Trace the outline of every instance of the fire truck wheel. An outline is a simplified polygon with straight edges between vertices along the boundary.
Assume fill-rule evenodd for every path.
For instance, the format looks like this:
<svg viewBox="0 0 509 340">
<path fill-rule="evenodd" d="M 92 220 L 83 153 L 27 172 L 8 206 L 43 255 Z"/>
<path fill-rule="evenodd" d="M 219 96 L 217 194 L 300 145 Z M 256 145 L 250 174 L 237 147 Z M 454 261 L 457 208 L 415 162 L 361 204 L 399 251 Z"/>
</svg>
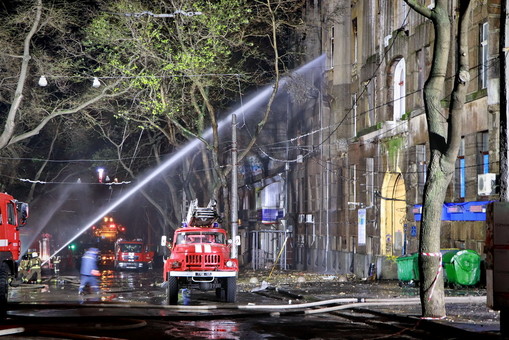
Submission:
<svg viewBox="0 0 509 340">
<path fill-rule="evenodd" d="M 236 277 L 229 277 L 227 278 L 226 279 L 226 302 L 229 303 L 234 303 L 236 302 L 237 288 L 236 281 Z"/>
<path fill-rule="evenodd" d="M 175 277 L 169 277 L 168 281 L 167 290 L 167 300 L 169 305 L 176 305 L 178 301 L 178 290 L 179 292 L 178 283 L 178 279 Z"/>
<path fill-rule="evenodd" d="M 8 283 L 9 275 L 10 271 L 8 266 L 4 261 L 0 266 L 0 304 L 3 305 L 7 303 L 8 291 Z"/>
</svg>

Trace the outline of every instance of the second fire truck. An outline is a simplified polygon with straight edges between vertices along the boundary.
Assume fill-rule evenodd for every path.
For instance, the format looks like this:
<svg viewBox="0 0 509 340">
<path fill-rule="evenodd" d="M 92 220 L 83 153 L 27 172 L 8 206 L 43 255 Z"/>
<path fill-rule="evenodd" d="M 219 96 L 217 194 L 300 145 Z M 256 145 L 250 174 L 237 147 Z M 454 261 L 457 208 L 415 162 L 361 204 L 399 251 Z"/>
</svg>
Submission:
<svg viewBox="0 0 509 340">
<path fill-rule="evenodd" d="M 154 252 L 149 250 L 147 245 L 145 245 L 142 239 L 129 240 L 119 239 L 115 242 L 114 259 L 114 265 L 115 269 L 135 269 L 142 270 L 153 269 Z"/>
</svg>

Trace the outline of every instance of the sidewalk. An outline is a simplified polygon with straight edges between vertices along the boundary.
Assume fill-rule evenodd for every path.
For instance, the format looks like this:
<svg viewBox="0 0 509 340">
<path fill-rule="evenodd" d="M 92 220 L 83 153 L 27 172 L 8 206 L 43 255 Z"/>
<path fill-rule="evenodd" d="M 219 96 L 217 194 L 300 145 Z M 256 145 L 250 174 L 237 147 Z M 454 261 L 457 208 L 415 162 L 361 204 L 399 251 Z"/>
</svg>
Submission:
<svg viewBox="0 0 509 340">
<path fill-rule="evenodd" d="M 396 318 L 410 318 L 418 320 L 431 327 L 451 327 L 461 332 L 478 333 L 479 337 L 491 337 L 500 338 L 500 312 L 489 309 L 486 305 L 486 290 L 482 288 L 469 288 L 453 289 L 445 288 L 446 301 L 446 318 L 439 320 L 426 320 L 421 318 L 421 308 L 418 287 L 407 285 L 400 286 L 397 280 L 383 280 L 377 281 L 357 280 L 352 277 L 337 275 L 314 274 L 294 272 L 280 272 L 275 274 L 255 272 L 248 272 L 241 274 L 242 279 L 238 288 L 247 290 L 260 289 L 263 285 L 277 288 L 282 291 L 289 292 L 294 296 L 302 296 L 298 303 L 328 300 L 342 298 L 346 299 L 351 298 L 364 302 L 352 304 L 352 307 L 390 315 Z"/>
</svg>

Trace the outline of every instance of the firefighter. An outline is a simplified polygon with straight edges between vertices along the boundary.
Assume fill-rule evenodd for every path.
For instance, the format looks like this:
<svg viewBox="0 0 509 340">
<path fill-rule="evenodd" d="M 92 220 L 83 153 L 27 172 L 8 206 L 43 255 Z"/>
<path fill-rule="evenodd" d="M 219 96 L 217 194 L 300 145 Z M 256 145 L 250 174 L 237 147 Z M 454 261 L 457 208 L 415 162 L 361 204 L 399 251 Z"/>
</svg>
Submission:
<svg viewBox="0 0 509 340">
<path fill-rule="evenodd" d="M 42 282 L 41 275 L 41 261 L 39 257 L 37 252 L 33 252 L 30 260 L 29 261 L 29 268 L 27 277 L 27 281 L 31 281 L 33 278 L 34 274 L 37 275 L 35 279 L 37 283 L 41 283 Z"/>
<path fill-rule="evenodd" d="M 61 257 L 59 256 L 55 256 L 57 257 L 53 257 L 51 261 L 52 261 L 54 269 L 55 276 L 58 277 L 59 275 L 60 270 L 59 265 L 61 262 Z"/>
<path fill-rule="evenodd" d="M 98 258 L 99 252 L 97 248 L 89 248 L 82 257 L 81 264 L 81 269 L 80 271 L 81 277 L 79 289 L 79 294 L 84 296 L 85 292 L 85 288 L 88 286 L 92 292 L 99 293 L 99 287 L 97 277 L 101 275 L 97 265 Z"/>
<path fill-rule="evenodd" d="M 28 278 L 29 266 L 29 258 L 28 254 L 24 254 L 20 262 L 19 269 L 19 276 L 23 283 L 24 283 L 28 282 Z"/>
</svg>

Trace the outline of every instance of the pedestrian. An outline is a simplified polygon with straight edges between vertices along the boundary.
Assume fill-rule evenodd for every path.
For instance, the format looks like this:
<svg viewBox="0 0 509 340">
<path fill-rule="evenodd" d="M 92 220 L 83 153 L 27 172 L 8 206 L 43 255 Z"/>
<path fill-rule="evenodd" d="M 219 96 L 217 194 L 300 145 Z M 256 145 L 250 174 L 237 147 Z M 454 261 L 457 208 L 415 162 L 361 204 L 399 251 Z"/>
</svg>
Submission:
<svg viewBox="0 0 509 340">
<path fill-rule="evenodd" d="M 98 257 L 99 252 L 97 248 L 89 248 L 82 257 L 81 264 L 81 269 L 80 271 L 81 277 L 79 289 L 79 295 L 85 295 L 85 288 L 88 286 L 91 292 L 99 293 L 99 287 L 97 277 L 101 275 L 97 265 Z"/>
<path fill-rule="evenodd" d="M 35 279 L 38 284 L 42 282 L 41 275 L 41 261 L 39 257 L 37 252 L 33 252 L 31 257 L 29 261 L 29 265 L 28 266 L 29 268 L 27 276 L 27 282 L 33 280 L 34 278 L 34 273 L 35 275 Z"/>
</svg>

